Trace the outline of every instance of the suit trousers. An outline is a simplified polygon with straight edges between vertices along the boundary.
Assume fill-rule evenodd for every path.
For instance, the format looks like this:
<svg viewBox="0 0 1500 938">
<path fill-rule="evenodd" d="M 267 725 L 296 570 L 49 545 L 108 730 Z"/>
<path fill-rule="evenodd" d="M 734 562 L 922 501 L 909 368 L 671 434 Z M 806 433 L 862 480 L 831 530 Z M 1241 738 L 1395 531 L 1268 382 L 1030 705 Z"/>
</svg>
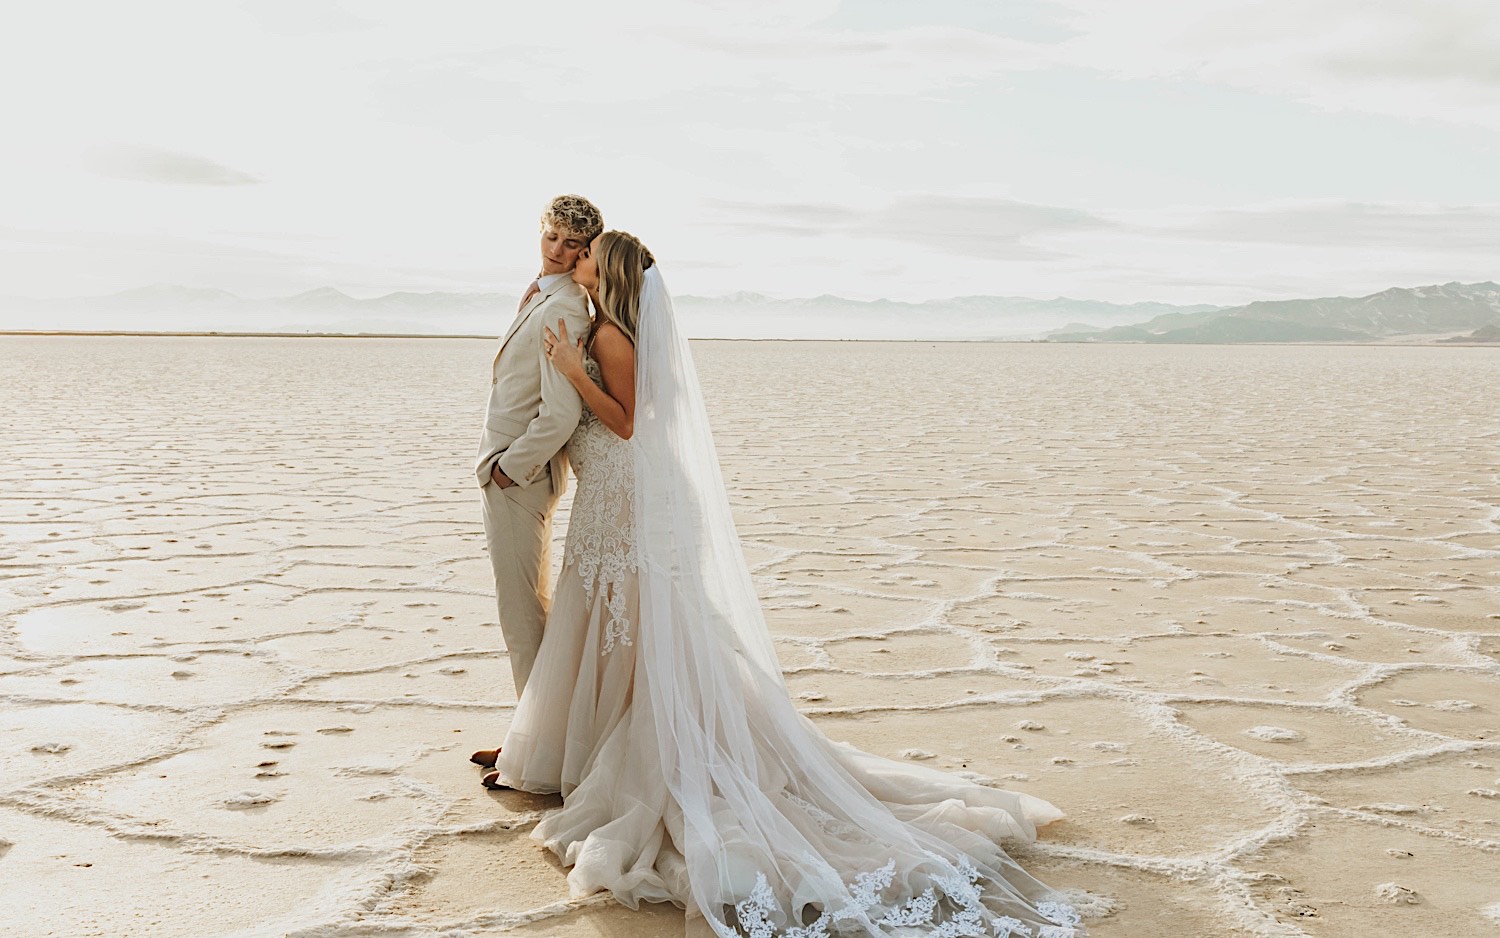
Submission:
<svg viewBox="0 0 1500 938">
<path fill-rule="evenodd" d="M 491 481 L 481 487 L 487 547 L 495 577 L 499 618 L 510 661 L 517 698 L 523 690 L 537 656 L 550 603 L 550 565 L 551 516 L 557 500 L 550 474 L 527 486 L 512 485 L 502 489 Z"/>
</svg>

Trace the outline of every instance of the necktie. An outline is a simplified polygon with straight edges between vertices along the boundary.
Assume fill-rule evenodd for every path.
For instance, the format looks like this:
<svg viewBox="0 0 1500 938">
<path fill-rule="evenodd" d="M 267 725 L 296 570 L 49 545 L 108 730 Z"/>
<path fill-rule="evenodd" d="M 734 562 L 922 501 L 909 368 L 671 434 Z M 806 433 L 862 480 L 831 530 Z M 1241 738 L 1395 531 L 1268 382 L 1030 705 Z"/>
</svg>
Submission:
<svg viewBox="0 0 1500 938">
<path fill-rule="evenodd" d="M 536 294 L 540 292 L 539 281 L 533 281 L 518 305 L 518 314 Z"/>
</svg>

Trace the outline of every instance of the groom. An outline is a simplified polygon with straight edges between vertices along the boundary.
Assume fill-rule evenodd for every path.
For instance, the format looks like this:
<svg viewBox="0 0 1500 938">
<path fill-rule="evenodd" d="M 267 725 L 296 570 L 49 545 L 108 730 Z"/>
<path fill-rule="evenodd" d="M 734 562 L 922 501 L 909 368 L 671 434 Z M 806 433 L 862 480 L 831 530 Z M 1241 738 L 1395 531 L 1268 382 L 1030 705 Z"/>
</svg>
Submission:
<svg viewBox="0 0 1500 938">
<path fill-rule="evenodd" d="M 527 289 L 492 364 L 492 383 L 475 473 L 481 489 L 486 540 L 496 582 L 499 616 L 518 698 L 528 678 L 541 641 L 549 600 L 551 514 L 566 485 L 567 461 L 563 448 L 581 418 L 582 402 L 577 390 L 545 358 L 542 339 L 543 328 L 564 320 L 570 335 L 586 335 L 590 321 L 587 293 L 571 279 L 574 264 L 603 228 L 601 213 L 591 202 L 575 194 L 554 197 L 541 216 L 541 274 Z"/>
</svg>

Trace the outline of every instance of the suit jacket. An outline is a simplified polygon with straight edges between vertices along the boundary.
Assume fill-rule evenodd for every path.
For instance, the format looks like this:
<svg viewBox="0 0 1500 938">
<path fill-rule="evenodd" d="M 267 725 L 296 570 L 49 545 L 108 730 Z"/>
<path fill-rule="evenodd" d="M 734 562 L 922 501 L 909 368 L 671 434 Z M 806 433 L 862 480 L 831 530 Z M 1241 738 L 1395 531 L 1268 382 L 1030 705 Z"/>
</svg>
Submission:
<svg viewBox="0 0 1500 938">
<path fill-rule="evenodd" d="M 586 335 L 590 324 L 587 292 L 572 280 L 571 273 L 535 295 L 518 313 L 502 341 L 491 367 L 492 383 L 475 471 L 480 487 L 490 483 L 490 468 L 498 454 L 501 471 L 523 488 L 547 478 L 549 470 L 555 496 L 565 491 L 568 465 L 563 448 L 580 420 L 583 404 L 578 391 L 547 361 L 543 348 L 543 327 L 550 327 L 557 333 L 557 319 L 565 320 L 571 339 Z"/>
</svg>

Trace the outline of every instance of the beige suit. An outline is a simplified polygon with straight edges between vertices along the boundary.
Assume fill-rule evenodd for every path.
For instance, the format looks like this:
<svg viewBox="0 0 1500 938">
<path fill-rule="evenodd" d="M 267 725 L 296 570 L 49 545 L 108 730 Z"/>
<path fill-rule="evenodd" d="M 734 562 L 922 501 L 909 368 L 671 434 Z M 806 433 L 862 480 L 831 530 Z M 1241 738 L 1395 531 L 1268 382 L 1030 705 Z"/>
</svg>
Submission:
<svg viewBox="0 0 1500 938">
<path fill-rule="evenodd" d="M 566 488 L 567 460 L 563 447 L 576 428 L 582 412 L 582 401 L 576 389 L 547 361 L 543 349 L 543 327 L 557 331 L 557 320 L 566 322 L 571 339 L 586 335 L 590 322 L 587 293 L 568 275 L 539 292 L 519 311 L 492 363 L 492 384 L 475 472 L 481 489 L 487 545 L 495 576 L 500 621 L 509 656 L 518 697 L 524 687 L 540 644 L 550 597 L 550 518 L 555 504 Z M 517 483 L 502 489 L 490 481 L 490 470 L 497 458 L 502 472 Z"/>
</svg>

